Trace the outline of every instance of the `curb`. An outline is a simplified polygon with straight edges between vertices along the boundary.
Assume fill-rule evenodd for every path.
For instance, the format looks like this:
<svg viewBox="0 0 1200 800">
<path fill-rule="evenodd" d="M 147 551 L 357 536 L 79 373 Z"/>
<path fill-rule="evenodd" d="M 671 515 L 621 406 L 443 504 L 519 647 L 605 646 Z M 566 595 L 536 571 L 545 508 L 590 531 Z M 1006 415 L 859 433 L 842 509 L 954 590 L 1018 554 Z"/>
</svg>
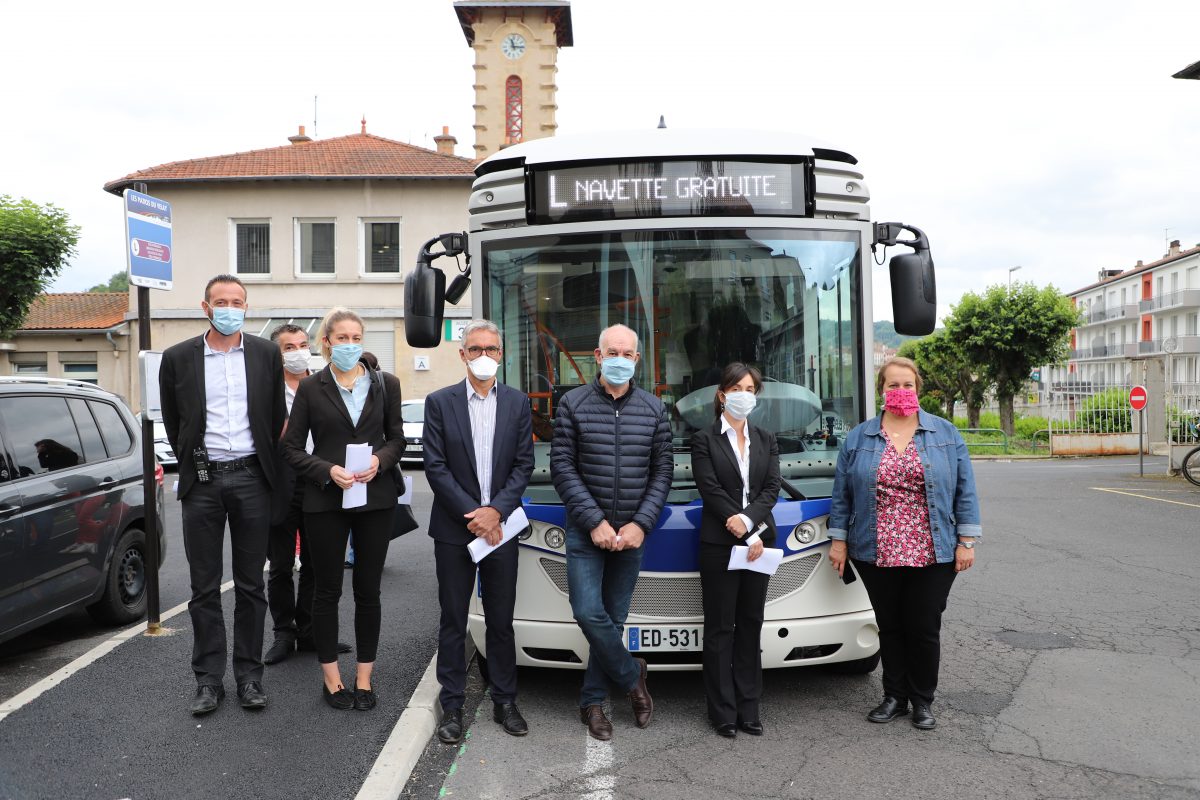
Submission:
<svg viewBox="0 0 1200 800">
<path fill-rule="evenodd" d="M 398 800 L 434 732 L 440 719 L 440 705 L 438 699 L 440 688 L 436 675 L 436 651 L 429 664 L 358 793 L 355 800 Z M 473 643 L 468 635 L 467 640 L 467 664 L 469 665 L 475 651 Z"/>
</svg>

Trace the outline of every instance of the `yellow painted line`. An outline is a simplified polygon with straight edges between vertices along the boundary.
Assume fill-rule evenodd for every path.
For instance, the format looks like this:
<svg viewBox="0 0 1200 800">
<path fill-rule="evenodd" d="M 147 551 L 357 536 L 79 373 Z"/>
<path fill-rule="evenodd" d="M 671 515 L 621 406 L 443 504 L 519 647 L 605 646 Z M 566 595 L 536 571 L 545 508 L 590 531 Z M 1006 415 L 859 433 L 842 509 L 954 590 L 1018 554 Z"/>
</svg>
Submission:
<svg viewBox="0 0 1200 800">
<path fill-rule="evenodd" d="M 1118 494 L 1172 504 L 1180 505 L 1197 508 L 1200 508 L 1200 504 L 1184 502 L 1159 498 L 1111 488 L 1091 487 L 1093 490 Z"/>
</svg>

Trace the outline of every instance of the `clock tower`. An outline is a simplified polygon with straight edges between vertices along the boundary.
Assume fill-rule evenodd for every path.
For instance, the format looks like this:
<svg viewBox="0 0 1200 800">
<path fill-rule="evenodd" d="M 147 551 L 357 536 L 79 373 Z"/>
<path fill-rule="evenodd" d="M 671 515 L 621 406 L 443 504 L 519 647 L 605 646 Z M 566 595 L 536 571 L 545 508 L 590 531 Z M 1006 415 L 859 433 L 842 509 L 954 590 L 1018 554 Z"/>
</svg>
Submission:
<svg viewBox="0 0 1200 800">
<path fill-rule="evenodd" d="M 468 44 L 475 50 L 475 158 L 486 158 L 508 145 L 553 135 L 555 131 L 557 54 L 559 48 L 574 45 L 569 0 L 459 0 L 454 7 Z"/>
</svg>

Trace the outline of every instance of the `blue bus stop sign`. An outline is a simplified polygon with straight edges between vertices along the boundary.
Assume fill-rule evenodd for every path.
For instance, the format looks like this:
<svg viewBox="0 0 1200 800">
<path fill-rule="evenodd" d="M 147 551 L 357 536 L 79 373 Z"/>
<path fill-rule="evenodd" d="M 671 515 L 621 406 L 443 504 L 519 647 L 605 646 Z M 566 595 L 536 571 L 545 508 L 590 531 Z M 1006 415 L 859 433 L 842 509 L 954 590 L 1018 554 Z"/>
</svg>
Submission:
<svg viewBox="0 0 1200 800">
<path fill-rule="evenodd" d="M 123 193 L 125 205 L 125 220 L 129 282 L 133 285 L 151 288 L 170 290 L 172 286 L 172 220 L 170 204 L 157 198 L 126 188 Z"/>
</svg>

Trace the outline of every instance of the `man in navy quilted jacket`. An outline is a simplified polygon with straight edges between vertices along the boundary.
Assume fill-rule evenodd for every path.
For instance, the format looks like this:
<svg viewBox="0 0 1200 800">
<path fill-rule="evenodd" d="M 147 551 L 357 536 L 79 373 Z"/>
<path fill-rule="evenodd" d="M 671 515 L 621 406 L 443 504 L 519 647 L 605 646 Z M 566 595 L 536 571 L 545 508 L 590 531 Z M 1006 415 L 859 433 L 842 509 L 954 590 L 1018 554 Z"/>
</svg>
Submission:
<svg viewBox="0 0 1200 800">
<path fill-rule="evenodd" d="M 604 741 L 612 737 L 612 726 L 603 709 L 610 682 L 628 694 L 637 728 L 648 726 L 654 707 L 646 686 L 646 661 L 632 657 L 623 642 L 623 628 L 642 561 L 644 539 L 655 527 L 670 488 L 673 471 L 670 424 L 664 405 L 657 397 L 631 384 L 639 357 L 637 333 L 622 324 L 602 330 L 595 356 L 601 373 L 593 383 L 569 391 L 558 404 L 551 454 L 552 481 L 566 508 L 566 544 L 569 593 L 573 614 L 589 643 L 590 654 L 580 698 L 580 717 L 592 737 Z"/>
</svg>

